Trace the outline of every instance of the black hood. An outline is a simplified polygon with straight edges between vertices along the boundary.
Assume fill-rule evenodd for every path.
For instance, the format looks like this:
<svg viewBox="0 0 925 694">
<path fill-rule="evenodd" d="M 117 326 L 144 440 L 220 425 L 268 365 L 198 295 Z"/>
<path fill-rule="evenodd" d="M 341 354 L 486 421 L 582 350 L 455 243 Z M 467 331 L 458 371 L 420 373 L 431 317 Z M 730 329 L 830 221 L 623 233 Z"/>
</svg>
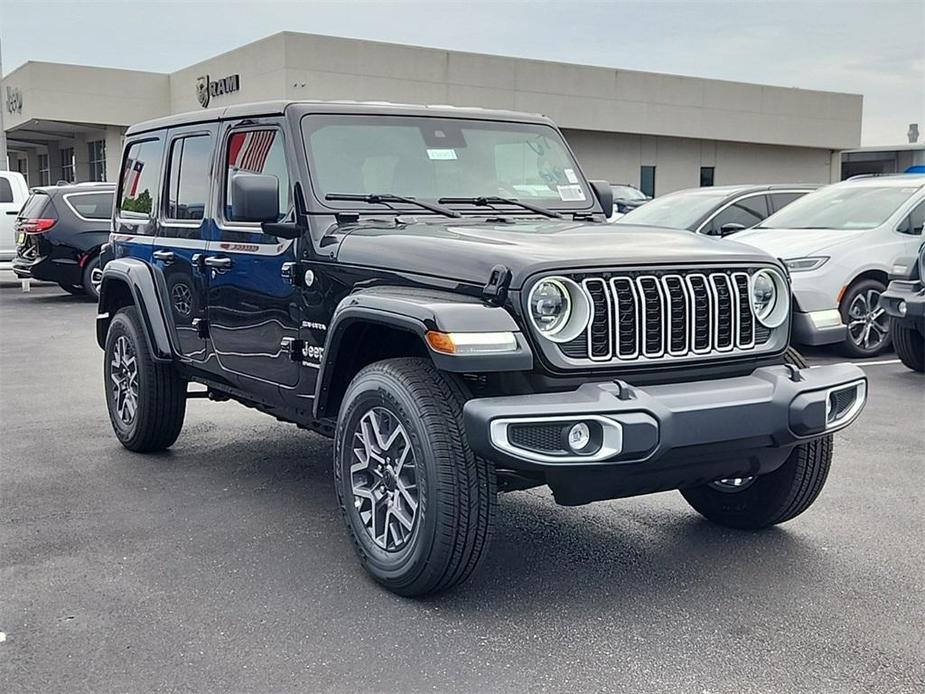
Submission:
<svg viewBox="0 0 925 694">
<path fill-rule="evenodd" d="M 343 234 L 337 254 L 337 262 L 440 277 L 466 283 L 485 284 L 494 265 L 503 264 L 513 272 L 512 289 L 520 288 L 528 276 L 540 271 L 675 264 L 707 264 L 766 262 L 772 258 L 758 249 L 728 240 L 663 228 L 547 220 L 529 220 L 508 224 L 446 220 L 436 223 L 418 221 L 408 225 L 364 224 L 338 230 Z"/>
</svg>

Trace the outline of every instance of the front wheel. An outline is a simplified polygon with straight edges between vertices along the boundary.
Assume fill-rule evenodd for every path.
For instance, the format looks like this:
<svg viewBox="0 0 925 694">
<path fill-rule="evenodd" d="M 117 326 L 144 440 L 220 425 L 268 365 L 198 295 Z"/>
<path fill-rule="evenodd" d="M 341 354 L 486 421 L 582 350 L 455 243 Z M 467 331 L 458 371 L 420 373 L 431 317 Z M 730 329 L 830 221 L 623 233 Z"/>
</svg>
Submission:
<svg viewBox="0 0 925 694">
<path fill-rule="evenodd" d="M 440 373 L 428 359 L 405 358 L 380 361 L 362 369 L 349 385 L 341 407 L 335 440 L 335 485 L 342 514 L 361 561 L 368 573 L 391 591 L 404 596 L 421 596 L 446 590 L 466 580 L 478 566 L 489 545 L 496 507 L 496 480 L 491 464 L 475 456 L 466 442 L 461 410 L 465 399 L 460 383 Z"/>
<path fill-rule="evenodd" d="M 152 358 L 144 334 L 138 310 L 134 305 L 119 310 L 113 317 L 108 330 L 105 346 L 104 381 L 107 405 L 114 432 L 124 447 L 135 452 L 152 452 L 166 449 L 176 441 L 182 428 L 186 404 L 186 382 L 177 373 L 173 363 L 155 362 Z"/>
<path fill-rule="evenodd" d="M 840 350 L 850 358 L 863 358 L 876 356 L 890 346 L 890 318 L 880 304 L 880 297 L 886 288 L 882 282 L 872 279 L 865 279 L 851 285 L 845 293 L 839 308 L 843 321 L 847 327 L 847 334 Z"/>
<path fill-rule="evenodd" d="M 910 321 L 893 320 L 891 328 L 892 339 L 897 355 L 905 366 L 919 372 L 925 372 L 925 335 Z"/>
</svg>

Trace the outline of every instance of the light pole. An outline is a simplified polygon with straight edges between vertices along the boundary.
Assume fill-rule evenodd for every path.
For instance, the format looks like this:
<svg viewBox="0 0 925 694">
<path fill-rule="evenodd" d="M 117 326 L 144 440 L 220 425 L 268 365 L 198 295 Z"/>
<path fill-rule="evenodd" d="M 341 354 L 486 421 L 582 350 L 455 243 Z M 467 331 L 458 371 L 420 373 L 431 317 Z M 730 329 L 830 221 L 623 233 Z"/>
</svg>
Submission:
<svg viewBox="0 0 925 694">
<path fill-rule="evenodd" d="M 6 109 L 6 102 L 2 99 L 3 95 L 0 93 L 0 123 L 0 170 L 8 170 L 8 164 L 7 142 L 4 121 L 4 113 Z M 2 63 L 2 43 L 0 43 L 0 81 L 3 76 Z"/>
</svg>

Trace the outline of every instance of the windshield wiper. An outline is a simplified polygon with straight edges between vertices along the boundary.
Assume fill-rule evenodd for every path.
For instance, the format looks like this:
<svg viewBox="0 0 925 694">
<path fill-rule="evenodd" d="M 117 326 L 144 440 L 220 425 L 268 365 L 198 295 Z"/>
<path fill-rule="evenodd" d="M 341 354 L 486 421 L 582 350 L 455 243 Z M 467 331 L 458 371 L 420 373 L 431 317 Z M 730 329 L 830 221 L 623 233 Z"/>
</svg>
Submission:
<svg viewBox="0 0 925 694">
<path fill-rule="evenodd" d="M 394 194 L 387 193 L 354 194 L 336 193 L 329 193 L 325 195 L 325 200 L 332 200 L 366 202 L 372 204 L 404 203 L 411 204 L 448 217 L 459 218 L 462 216 L 459 212 L 444 206 Z"/>
<path fill-rule="evenodd" d="M 530 211 L 552 218 L 563 218 L 561 213 L 515 199 L 501 197 L 499 196 L 477 196 L 473 197 L 443 197 L 438 200 L 439 203 L 452 204 L 472 204 L 476 206 L 491 206 L 495 204 L 505 204 L 517 206 Z"/>
</svg>

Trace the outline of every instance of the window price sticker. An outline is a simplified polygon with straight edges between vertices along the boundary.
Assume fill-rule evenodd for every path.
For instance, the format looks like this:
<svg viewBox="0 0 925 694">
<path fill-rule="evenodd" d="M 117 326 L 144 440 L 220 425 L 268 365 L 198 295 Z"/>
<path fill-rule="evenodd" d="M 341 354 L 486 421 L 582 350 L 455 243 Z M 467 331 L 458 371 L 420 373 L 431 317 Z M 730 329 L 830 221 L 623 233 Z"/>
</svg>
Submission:
<svg viewBox="0 0 925 694">
<path fill-rule="evenodd" d="M 558 185 L 557 188 L 559 196 L 562 201 L 584 201 L 586 198 L 583 190 L 580 185 Z"/>
<path fill-rule="evenodd" d="M 457 155 L 455 149 L 448 149 L 444 148 L 436 149 L 429 148 L 426 150 L 429 159 L 434 160 L 457 160 Z"/>
</svg>

